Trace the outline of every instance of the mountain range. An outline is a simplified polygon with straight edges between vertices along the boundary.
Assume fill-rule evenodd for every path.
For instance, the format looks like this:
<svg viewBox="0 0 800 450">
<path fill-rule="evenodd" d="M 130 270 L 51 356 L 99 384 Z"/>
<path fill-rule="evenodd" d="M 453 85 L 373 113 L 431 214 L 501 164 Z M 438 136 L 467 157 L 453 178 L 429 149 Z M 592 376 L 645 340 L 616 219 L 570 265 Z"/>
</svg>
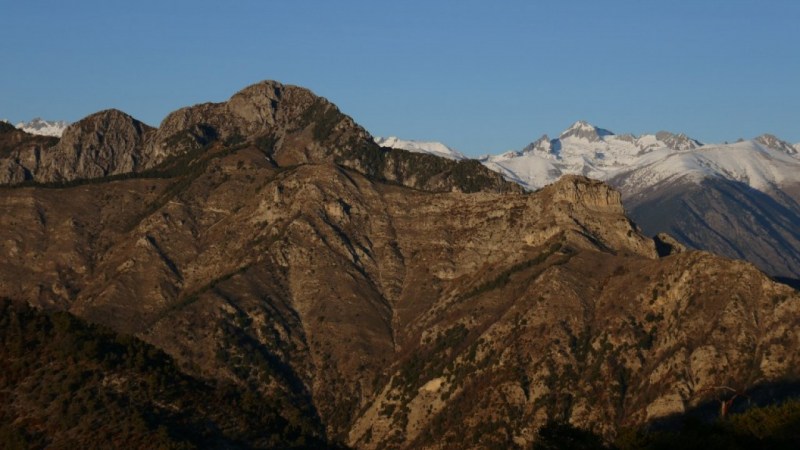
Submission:
<svg viewBox="0 0 800 450">
<path fill-rule="evenodd" d="M 225 102 L 200 104 L 176 110 L 155 129 L 118 110 L 100 111 L 69 126 L 60 139 L 34 135 L 0 123 L 0 294 L 3 365 L 0 434 L 44 447 L 141 445 L 143 441 L 178 447 L 265 448 L 339 446 L 358 448 L 527 448 L 537 440 L 537 430 L 554 419 L 613 439 L 625 430 L 695 411 L 716 417 L 720 401 L 733 407 L 777 401 L 792 393 L 800 365 L 800 293 L 773 280 L 749 263 L 685 248 L 666 235 L 646 236 L 625 214 L 622 193 L 604 182 L 569 174 L 531 193 L 474 160 L 458 160 L 378 146 L 364 129 L 328 101 L 303 88 L 267 81 L 242 89 Z M 119 425 L 101 433 L 91 427 L 103 414 L 120 419 Z M 592 131 L 582 127 L 562 140 L 585 139 Z"/>
<path fill-rule="evenodd" d="M 426 153 L 454 160 L 461 160 L 468 159 L 465 155 L 441 143 L 432 141 L 403 140 L 393 136 L 384 138 L 378 136 L 374 139 L 377 144 L 383 147 L 395 148 L 417 153 Z"/>
<path fill-rule="evenodd" d="M 48 136 L 60 137 L 69 124 L 65 121 L 50 121 L 37 117 L 28 122 L 21 122 L 16 125 L 16 127 L 30 134 Z"/>
<path fill-rule="evenodd" d="M 731 257 L 747 259 L 775 277 L 800 279 L 800 144 L 792 145 L 769 134 L 730 144 L 704 144 L 683 134 L 664 132 L 641 135 L 619 135 L 579 120 L 553 140 L 545 135 L 520 150 L 478 158 L 484 165 L 530 190 L 535 190 L 554 182 L 564 174 L 579 174 L 605 181 L 621 191 L 624 204 L 632 218 L 650 235 L 667 232 L 686 245 Z M 395 145 L 403 148 L 402 141 L 395 141 Z"/>
</svg>

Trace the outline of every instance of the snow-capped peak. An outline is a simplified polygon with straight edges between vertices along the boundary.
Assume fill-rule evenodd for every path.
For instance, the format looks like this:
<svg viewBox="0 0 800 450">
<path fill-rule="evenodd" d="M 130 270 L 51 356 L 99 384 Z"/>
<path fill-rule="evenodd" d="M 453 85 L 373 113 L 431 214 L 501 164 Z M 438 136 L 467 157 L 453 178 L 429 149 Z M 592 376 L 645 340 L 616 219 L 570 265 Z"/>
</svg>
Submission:
<svg viewBox="0 0 800 450">
<path fill-rule="evenodd" d="M 693 139 L 682 133 L 676 134 L 665 131 L 658 131 L 655 136 L 657 140 L 662 143 L 668 148 L 679 151 L 689 150 L 697 148 L 703 145 L 700 141 Z"/>
<path fill-rule="evenodd" d="M 64 121 L 48 121 L 38 117 L 26 123 L 21 121 L 15 127 L 31 134 L 60 137 L 69 124 Z"/>
<path fill-rule="evenodd" d="M 547 134 L 545 134 L 537 140 L 527 145 L 522 151 L 523 154 L 532 152 L 551 153 L 553 147 L 553 143 L 550 139 Z"/>
<path fill-rule="evenodd" d="M 419 153 L 426 153 L 450 159 L 458 160 L 467 159 L 465 155 L 454 149 L 440 142 L 430 141 L 404 140 L 394 136 L 384 138 L 382 137 L 375 137 L 374 139 L 377 144 L 384 147 L 394 148 Z"/>
<path fill-rule="evenodd" d="M 798 155 L 798 147 L 790 144 L 780 139 L 773 135 L 769 134 L 762 134 L 754 139 L 754 141 L 768 148 L 786 153 L 790 155 Z"/>
<path fill-rule="evenodd" d="M 561 133 L 559 139 L 575 138 L 582 139 L 592 142 L 600 140 L 603 136 L 610 136 L 614 134 L 607 130 L 599 128 L 583 120 L 579 120 Z"/>
</svg>

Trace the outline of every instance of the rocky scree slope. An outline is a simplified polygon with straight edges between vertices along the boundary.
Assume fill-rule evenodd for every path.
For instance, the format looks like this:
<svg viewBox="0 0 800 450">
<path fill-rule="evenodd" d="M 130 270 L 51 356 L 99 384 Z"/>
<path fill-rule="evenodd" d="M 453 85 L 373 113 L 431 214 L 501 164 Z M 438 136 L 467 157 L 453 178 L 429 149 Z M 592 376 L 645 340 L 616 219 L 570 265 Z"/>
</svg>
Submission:
<svg viewBox="0 0 800 450">
<path fill-rule="evenodd" d="M 749 264 L 690 250 L 659 258 L 652 240 L 642 235 L 624 214 L 620 193 L 602 183 L 570 175 L 534 194 L 523 193 L 482 167 L 377 147 L 363 130 L 329 103 L 305 90 L 267 82 L 245 89 L 226 103 L 198 105 L 172 113 L 158 130 L 143 130 L 142 163 L 123 175 L 57 184 L 28 183 L 0 189 L 0 296 L 70 313 L 142 339 L 168 353 L 189 376 L 233 385 L 241 392 L 291 403 L 321 427 L 325 439 L 359 448 L 406 448 L 528 446 L 545 420 L 556 417 L 612 437 L 621 426 L 641 424 L 713 399 L 713 386 L 732 385 L 743 390 L 764 382 L 797 378 L 800 308 L 798 293 L 774 282 Z"/>
</svg>

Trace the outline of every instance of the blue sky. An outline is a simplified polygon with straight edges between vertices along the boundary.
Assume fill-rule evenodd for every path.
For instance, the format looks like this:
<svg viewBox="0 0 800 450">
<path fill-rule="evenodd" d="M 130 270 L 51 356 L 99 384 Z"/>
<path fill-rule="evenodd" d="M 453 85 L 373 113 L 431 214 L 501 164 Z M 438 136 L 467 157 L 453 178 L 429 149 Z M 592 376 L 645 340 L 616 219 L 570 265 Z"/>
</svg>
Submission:
<svg viewBox="0 0 800 450">
<path fill-rule="evenodd" d="M 305 86 L 328 98 L 373 134 L 442 141 L 470 155 L 521 148 L 544 133 L 555 135 L 579 118 L 619 133 L 655 132 L 662 129 L 686 133 L 705 142 L 718 142 L 770 132 L 792 142 L 800 142 L 800 2 L 794 0 L 588 1 L 269 1 L 15 1 L 3 1 L 0 10 L 0 117 L 19 122 L 36 116 L 73 121 L 101 109 L 116 107 L 154 126 L 170 111 L 194 103 L 225 100 L 238 90 L 264 78 Z"/>
</svg>

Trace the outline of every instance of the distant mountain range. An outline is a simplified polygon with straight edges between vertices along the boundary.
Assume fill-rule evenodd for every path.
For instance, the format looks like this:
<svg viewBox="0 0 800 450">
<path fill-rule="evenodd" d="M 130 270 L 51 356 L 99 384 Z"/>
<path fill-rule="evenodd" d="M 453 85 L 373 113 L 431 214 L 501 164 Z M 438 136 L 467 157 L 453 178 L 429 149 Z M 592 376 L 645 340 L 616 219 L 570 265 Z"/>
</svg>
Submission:
<svg viewBox="0 0 800 450">
<path fill-rule="evenodd" d="M 20 129 L 28 133 L 36 135 L 60 137 L 69 124 L 67 121 L 49 121 L 38 117 L 28 122 L 21 122 L 16 124 L 16 128 Z"/>
<path fill-rule="evenodd" d="M 454 160 L 459 160 L 468 159 L 465 155 L 442 143 L 434 141 L 403 140 L 393 136 L 391 137 L 377 137 L 374 139 L 377 144 L 383 147 L 393 148 L 405 150 L 417 153 L 426 153 Z"/>
<path fill-rule="evenodd" d="M 647 234 L 670 233 L 683 243 L 694 248 L 709 250 L 730 257 L 747 259 L 774 276 L 800 279 L 800 185 L 800 144 L 792 144 L 768 134 L 730 144 L 704 144 L 686 135 L 667 132 L 639 135 L 619 135 L 579 120 L 552 140 L 546 134 L 520 150 L 477 158 L 486 166 L 532 191 L 552 183 L 565 174 L 578 174 L 608 182 L 621 191 L 626 208 Z M 405 141 L 397 140 L 394 144 L 405 149 Z M 442 144 L 427 143 L 429 147 L 441 146 L 448 148 Z"/>
</svg>

